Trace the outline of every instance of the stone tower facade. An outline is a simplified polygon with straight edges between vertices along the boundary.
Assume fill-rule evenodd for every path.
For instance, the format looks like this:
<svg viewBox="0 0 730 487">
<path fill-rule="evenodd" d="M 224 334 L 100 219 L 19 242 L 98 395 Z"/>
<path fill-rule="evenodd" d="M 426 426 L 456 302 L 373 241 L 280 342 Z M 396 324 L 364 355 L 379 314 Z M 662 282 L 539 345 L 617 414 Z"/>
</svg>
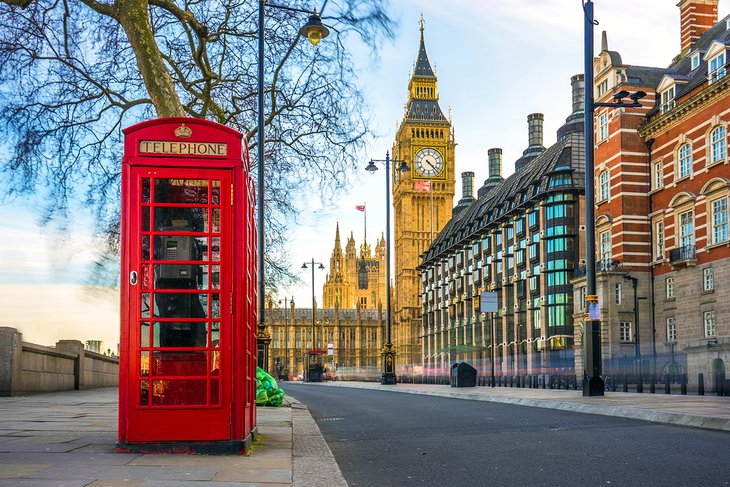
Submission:
<svg viewBox="0 0 730 487">
<path fill-rule="evenodd" d="M 408 374 L 410 366 L 422 366 L 421 282 L 420 274 L 416 269 L 421 260 L 421 256 L 429 247 L 434 238 L 451 218 L 455 191 L 455 141 L 450 120 L 445 117 L 440 107 L 437 78 L 430 64 L 425 46 L 423 21 L 417 58 L 408 87 L 408 99 L 403 119 L 396 134 L 392 152 L 395 168 L 404 160 L 410 168 L 404 175 L 392 168 L 394 218 L 395 289 L 393 303 L 394 344 L 396 348 L 398 369 Z"/>
<path fill-rule="evenodd" d="M 386 272 L 385 265 L 386 251 L 385 240 L 382 236 L 376 243 L 374 251 L 370 245 L 365 241 L 360 245 L 359 254 L 352 232 L 343 251 L 341 244 L 339 222 L 336 231 L 334 246 L 330 260 L 330 272 L 327 276 L 323 288 L 323 302 L 324 308 L 355 309 L 377 309 L 385 306 L 385 292 Z"/>
</svg>

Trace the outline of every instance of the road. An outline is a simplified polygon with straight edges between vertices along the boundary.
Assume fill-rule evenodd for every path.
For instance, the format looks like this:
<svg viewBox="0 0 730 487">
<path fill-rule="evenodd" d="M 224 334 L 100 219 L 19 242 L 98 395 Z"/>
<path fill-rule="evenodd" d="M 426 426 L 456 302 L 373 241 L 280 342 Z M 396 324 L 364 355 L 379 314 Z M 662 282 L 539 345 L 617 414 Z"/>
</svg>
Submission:
<svg viewBox="0 0 730 487">
<path fill-rule="evenodd" d="M 730 486 L 730 433 L 678 427 L 627 419 L 485 402 L 298 383 L 284 383 L 285 392 L 308 406 L 350 487 L 395 486 L 587 486 L 608 485 L 631 486 Z"/>
</svg>

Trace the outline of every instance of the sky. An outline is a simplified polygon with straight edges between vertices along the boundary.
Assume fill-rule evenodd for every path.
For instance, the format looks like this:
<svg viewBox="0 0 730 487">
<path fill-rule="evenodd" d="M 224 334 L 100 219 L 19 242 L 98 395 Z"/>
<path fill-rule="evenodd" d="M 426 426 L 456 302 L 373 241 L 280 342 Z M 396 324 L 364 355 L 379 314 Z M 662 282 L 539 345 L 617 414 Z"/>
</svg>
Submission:
<svg viewBox="0 0 730 487">
<path fill-rule="evenodd" d="M 320 304 L 338 221 L 343 243 L 352 232 L 359 246 L 363 238 L 363 214 L 354 207 L 366 204 L 368 243 L 385 232 L 385 177 L 383 169 L 372 175 L 364 170 L 369 159 L 383 159 L 391 146 L 407 100 L 407 87 L 418 50 L 421 12 L 425 21 L 424 33 L 428 57 L 438 77 L 440 105 L 445 114 L 451 114 L 456 140 L 456 203 L 461 196 L 460 173 L 474 171 L 476 190 L 487 177 L 487 150 L 494 147 L 503 148 L 503 177 L 514 173 L 514 162 L 528 145 L 527 114 L 544 113 L 544 147 L 556 142 L 556 131 L 571 112 L 570 77 L 583 72 L 583 15 L 581 0 L 521 0 L 499 1 L 467 0 L 391 0 L 390 13 L 398 22 L 395 41 L 386 41 L 374 58 L 368 51 L 354 47 L 358 76 L 370 108 L 371 127 L 377 136 L 369 146 L 361 169 L 352 174 L 352 183 L 335 202 L 322 202 L 315 198 L 302 203 L 300 219 L 292 225 L 290 263 L 302 283 L 279 291 L 278 299 L 293 298 L 298 307 L 311 307 L 312 285 L 311 270 L 300 269 L 303 262 L 323 262 L 326 270 L 315 270 L 314 292 Z M 0 226 L 6 237 L 0 241 L 0 325 L 18 328 L 29 342 L 52 346 L 59 339 L 103 340 L 106 348 L 116 349 L 119 333 L 119 300 L 117 291 L 84 286 L 95 242 L 83 232 L 85 215 L 78 216 L 68 234 L 37 224 L 41 220 L 35 208 L 22 201 L 0 207 Z M 609 49 L 619 52 L 625 64 L 666 67 L 680 50 L 678 0 L 595 0 L 595 51 L 600 49 L 601 30 L 607 31 Z M 730 13 L 730 0 L 719 0 L 719 19 Z"/>
</svg>

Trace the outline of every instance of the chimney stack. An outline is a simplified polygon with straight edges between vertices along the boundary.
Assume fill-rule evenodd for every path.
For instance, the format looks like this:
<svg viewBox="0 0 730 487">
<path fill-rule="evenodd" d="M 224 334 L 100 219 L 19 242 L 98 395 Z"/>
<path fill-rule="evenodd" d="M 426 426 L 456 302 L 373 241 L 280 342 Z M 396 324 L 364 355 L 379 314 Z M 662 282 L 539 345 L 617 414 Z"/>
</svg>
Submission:
<svg viewBox="0 0 730 487">
<path fill-rule="evenodd" d="M 462 173 L 462 200 L 474 200 L 473 184 L 474 176 L 474 172 L 469 171 Z"/>
<path fill-rule="evenodd" d="M 692 48 L 692 47 L 702 34 L 708 30 L 718 22 L 718 0 L 681 0 L 678 4 L 680 11 L 680 22 L 681 52 L 685 52 Z"/>
<path fill-rule="evenodd" d="M 527 116 L 528 125 L 528 145 L 531 147 L 542 147 L 543 141 L 543 127 L 544 115 L 541 113 L 534 113 Z"/>
<path fill-rule="evenodd" d="M 477 197 L 480 198 L 489 191 L 503 182 L 504 180 L 501 175 L 502 159 L 502 148 L 492 148 L 488 150 L 488 171 L 489 175 L 487 180 L 485 180 L 484 185 L 477 191 Z"/>
<path fill-rule="evenodd" d="M 577 74 L 571 77 L 572 99 L 572 113 L 566 119 L 565 124 L 560 127 L 557 132 L 558 142 L 571 133 L 578 132 L 582 133 L 584 124 L 584 103 L 585 91 L 584 74 Z"/>
</svg>

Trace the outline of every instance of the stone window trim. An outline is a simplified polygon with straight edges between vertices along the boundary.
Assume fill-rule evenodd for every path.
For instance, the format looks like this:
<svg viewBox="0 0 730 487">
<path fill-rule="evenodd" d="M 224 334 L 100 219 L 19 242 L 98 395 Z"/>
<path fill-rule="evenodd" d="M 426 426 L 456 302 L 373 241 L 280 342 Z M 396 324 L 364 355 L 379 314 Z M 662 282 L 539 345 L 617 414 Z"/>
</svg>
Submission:
<svg viewBox="0 0 730 487">
<path fill-rule="evenodd" d="M 694 167 L 693 146 L 691 142 L 684 140 L 680 140 L 680 142 L 674 150 L 674 182 L 677 183 L 687 179 L 691 180 L 694 179 Z M 687 173 L 682 174 L 682 167 L 686 159 L 688 167 Z"/>
<path fill-rule="evenodd" d="M 714 278 L 714 268 L 710 266 L 702 268 L 701 287 L 701 294 L 710 294 L 714 293 L 715 289 Z"/>
<path fill-rule="evenodd" d="M 652 161 L 651 162 L 650 170 L 651 174 L 651 187 L 649 193 L 650 195 L 664 189 L 664 166 L 663 157 Z"/>
<path fill-rule="evenodd" d="M 707 131 L 705 137 L 706 150 L 705 161 L 706 169 L 721 164 L 728 164 L 728 146 L 727 142 L 728 134 L 728 123 L 720 119 L 719 115 L 714 115 L 711 120 L 710 127 Z M 720 140 L 714 140 L 719 130 L 723 133 Z M 717 146 L 721 155 L 717 156 L 715 155 Z M 714 144 L 719 144 L 718 146 Z"/>
<path fill-rule="evenodd" d="M 665 283 L 664 288 L 664 301 L 674 301 L 676 298 L 676 292 L 674 280 L 674 276 L 667 276 L 664 280 Z"/>
<path fill-rule="evenodd" d="M 663 212 L 658 215 L 651 218 L 651 236 L 652 240 L 651 245 L 652 245 L 651 254 L 652 260 L 651 264 L 663 263 L 666 259 L 666 253 L 667 249 L 666 240 L 666 230 Z M 659 237 L 657 230 L 661 223 L 662 235 Z M 661 252 L 658 251 L 661 243 Z"/>
<path fill-rule="evenodd" d="M 620 343 L 634 343 L 633 323 L 630 321 L 621 321 L 619 324 L 619 339 Z"/>
</svg>

